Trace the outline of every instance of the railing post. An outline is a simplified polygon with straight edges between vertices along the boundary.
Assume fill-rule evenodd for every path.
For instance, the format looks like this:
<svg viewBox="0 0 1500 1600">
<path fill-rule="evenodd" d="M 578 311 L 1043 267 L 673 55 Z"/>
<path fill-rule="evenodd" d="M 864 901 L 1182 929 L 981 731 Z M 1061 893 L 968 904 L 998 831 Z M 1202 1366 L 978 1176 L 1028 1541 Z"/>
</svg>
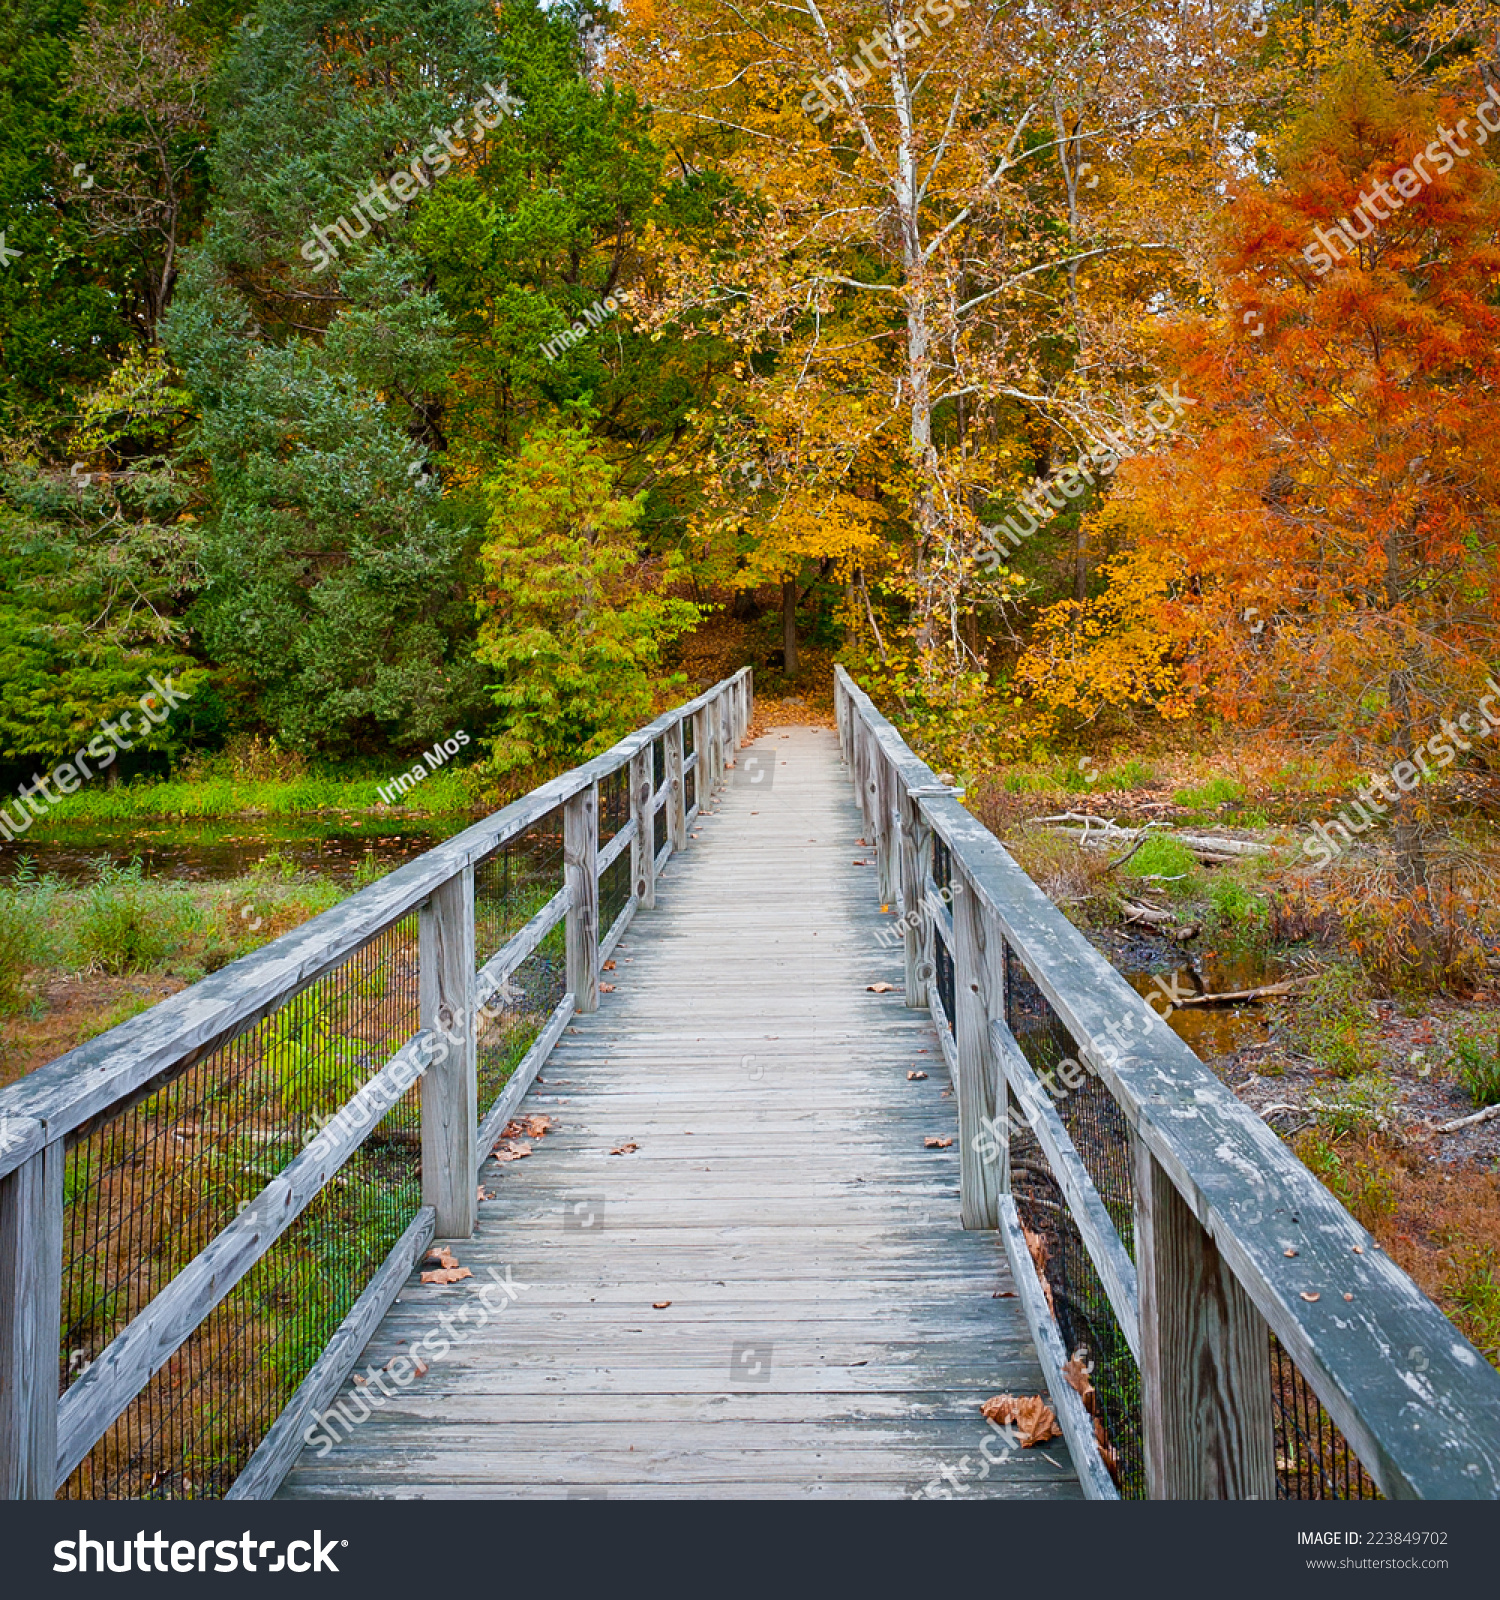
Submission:
<svg viewBox="0 0 1500 1600">
<path fill-rule="evenodd" d="M 684 850 L 687 840 L 683 724 L 679 719 L 667 729 L 665 740 L 666 766 L 668 785 L 666 805 L 668 817 L 668 839 L 672 853 Z"/>
<path fill-rule="evenodd" d="M 923 970 L 926 911 L 923 904 L 925 850 L 930 847 L 930 835 L 917 800 L 902 781 L 900 785 L 900 906 L 904 923 L 905 1005 L 911 1009 L 927 1009 L 927 981 L 932 969 Z"/>
<path fill-rule="evenodd" d="M 728 763 L 723 695 L 715 695 L 712 705 L 714 761 L 713 782 L 716 789 L 723 785 L 723 775 Z"/>
<path fill-rule="evenodd" d="M 435 1234 L 445 1239 L 471 1236 L 477 1219 L 476 1176 L 479 1164 L 476 1143 L 478 1121 L 475 984 L 474 873 L 470 864 L 434 891 L 419 913 L 419 1025 L 445 1037 L 447 1054 L 428 1068 L 422 1079 L 421 1101 L 422 1203 L 435 1207 Z"/>
<path fill-rule="evenodd" d="M 575 999 L 575 1007 L 580 1013 L 598 1010 L 598 892 L 597 887 L 598 785 L 594 782 L 569 799 L 564 806 L 564 855 L 565 881 L 573 893 L 566 919 L 566 948 L 567 984 Z M 646 847 L 651 848 L 654 831 Z"/>
<path fill-rule="evenodd" d="M 695 785 L 695 800 L 701 813 L 706 813 L 712 789 L 712 773 L 711 750 L 712 742 L 711 713 L 707 707 L 702 707 L 694 715 L 694 748 L 697 758 Z"/>
<path fill-rule="evenodd" d="M 1143 1140 L 1136 1138 L 1136 1264 L 1138 1269 L 1143 1430 L 1148 1497 L 1155 1499 L 1274 1499 L 1276 1495 L 1269 1330 L 1209 1236 Z"/>
<path fill-rule="evenodd" d="M 37 1150 L 0 1181 L 0 1499 L 53 1500 L 56 1486 L 58 1386 L 60 1333 L 65 1147 L 61 1139 Z"/>
<path fill-rule="evenodd" d="M 636 836 L 632 843 L 632 883 L 638 907 L 651 909 L 656 903 L 655 881 L 654 821 L 652 807 L 652 747 L 648 742 L 643 749 L 631 758 L 629 772 L 631 814 L 636 826 Z"/>
<path fill-rule="evenodd" d="M 899 780 L 893 765 L 883 748 L 875 743 L 874 803 L 876 811 L 876 858 L 880 899 L 882 905 L 888 905 L 897 900 L 899 877 L 892 813 L 894 793 Z"/>
<path fill-rule="evenodd" d="M 955 1034 L 960 1155 L 960 1221 L 964 1229 L 993 1229 L 999 1225 L 998 1195 L 1007 1187 L 1008 1149 L 1003 1164 L 999 1150 L 985 1160 L 982 1147 L 995 1144 L 996 1112 L 1002 1090 L 1002 1078 L 990 1037 L 990 1019 L 1003 1015 L 1003 934 L 987 920 L 977 894 L 961 875 L 955 859 L 951 881 L 954 930 Z"/>
</svg>

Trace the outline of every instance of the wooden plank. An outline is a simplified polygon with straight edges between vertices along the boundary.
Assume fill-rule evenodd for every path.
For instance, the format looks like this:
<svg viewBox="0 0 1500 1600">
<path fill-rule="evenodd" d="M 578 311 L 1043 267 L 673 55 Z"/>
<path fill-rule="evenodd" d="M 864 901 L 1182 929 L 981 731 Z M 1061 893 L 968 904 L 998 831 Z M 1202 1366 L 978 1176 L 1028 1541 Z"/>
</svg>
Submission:
<svg viewBox="0 0 1500 1600">
<path fill-rule="evenodd" d="M 992 1044 L 1005 1079 L 1013 1089 L 1022 1114 L 1038 1138 L 1099 1276 L 1133 1357 L 1140 1363 L 1141 1355 L 1137 1270 L 1062 1120 L 1003 1020 L 995 1017 L 990 1024 Z"/>
<path fill-rule="evenodd" d="M 475 1005 L 482 1010 L 496 993 L 501 991 L 505 981 L 538 946 L 546 935 L 565 915 L 571 903 L 571 890 L 565 885 L 551 900 L 523 925 L 479 971 L 475 981 Z"/>
<path fill-rule="evenodd" d="M 632 880 L 634 897 L 638 905 L 650 909 L 656 904 L 654 836 L 651 752 L 647 748 L 632 759 L 630 767 L 630 801 L 634 833 L 632 839 Z"/>
<path fill-rule="evenodd" d="M 94 1444 L 198 1326 L 286 1230 L 354 1152 L 381 1117 L 426 1070 L 441 1042 L 424 1031 L 397 1052 L 302 1152 L 129 1322 L 64 1394 L 57 1406 L 56 1487 L 61 1487 Z"/>
<path fill-rule="evenodd" d="M 1276 1499 L 1269 1330 L 1213 1243 L 1150 1151 L 1136 1140 L 1136 1247 L 1140 1278 L 1140 1356 L 1143 1430 L 1148 1491 L 1152 1499 Z"/>
<path fill-rule="evenodd" d="M 562 997 L 523 1058 L 514 1068 L 510 1078 L 480 1124 L 475 1142 L 476 1171 L 488 1160 L 506 1124 L 514 1115 L 527 1091 L 531 1087 L 542 1064 L 547 1060 L 563 1030 L 575 1014 L 574 999 L 570 991 Z"/>
<path fill-rule="evenodd" d="M 962 892 L 961 868 L 955 863 L 954 889 L 955 1051 L 961 1173 L 961 1216 L 964 1228 L 993 1229 L 998 1227 L 998 1197 L 1006 1186 L 999 1158 L 1003 1145 L 987 1132 L 996 1126 L 997 1107 L 1003 1106 L 1002 1081 L 990 1038 L 990 1018 L 1004 1015 L 1003 978 L 1004 967 L 1003 944 L 996 930 L 988 929 L 976 897 Z"/>
<path fill-rule="evenodd" d="M 53 1499 L 57 1428 L 57 1377 L 61 1314 L 65 1150 L 61 1140 L 34 1150 L 0 1180 L 0 1500 Z M 32 1143 L 24 1128 L 12 1130 L 18 1148 Z"/>
<path fill-rule="evenodd" d="M 0 1114 L 0 1178 L 7 1176 L 27 1161 L 44 1147 L 46 1140 L 45 1126 L 36 1118 Z"/>
<path fill-rule="evenodd" d="M 1030 1257 L 1012 1194 L 1001 1195 L 998 1206 L 999 1226 L 1016 1287 L 1044 1375 L 1052 1405 L 1085 1496 L 1092 1500 L 1118 1500 L 1119 1494 L 1100 1454 L 1091 1418 L 1076 1390 L 1068 1383 L 1063 1370 L 1069 1358 L 1054 1319 L 1047 1306 L 1039 1278 Z"/>
<path fill-rule="evenodd" d="M 633 895 L 624 905 L 600 943 L 600 955 L 601 963 L 611 955 L 623 937 L 634 917 L 637 907 L 637 903 Z"/>
<path fill-rule="evenodd" d="M 686 821 L 686 796 L 684 776 L 683 729 L 680 720 L 668 729 L 665 740 L 668 799 L 668 837 L 674 851 L 685 849 L 687 840 Z"/>
<path fill-rule="evenodd" d="M 331 1338 L 325 1348 L 225 1494 L 225 1500 L 270 1500 L 304 1447 L 309 1420 L 335 1397 L 354 1369 L 369 1340 L 417 1262 L 421 1260 L 435 1237 L 435 1211 L 429 1206 L 421 1207 Z"/>
<path fill-rule="evenodd" d="M 564 810 L 564 879 L 572 894 L 566 925 L 566 952 L 567 986 L 574 995 L 576 1009 L 582 1013 L 594 1012 L 598 1005 L 599 957 L 598 948 L 597 823 L 598 808 L 597 785 L 570 799 Z"/>
<path fill-rule="evenodd" d="M 601 877 L 625 849 L 634 843 L 635 833 L 635 821 L 632 817 L 598 850 L 597 861 L 597 873 Z"/>
<path fill-rule="evenodd" d="M 419 995 L 421 1028 L 444 1038 L 448 1049 L 435 1054 L 421 1084 L 422 1198 L 435 1210 L 439 1237 L 466 1238 L 473 1230 L 476 1214 L 474 1131 L 477 1123 L 477 1044 L 474 954 L 474 868 L 467 868 L 436 890 L 421 910 L 419 932 Z"/>
</svg>

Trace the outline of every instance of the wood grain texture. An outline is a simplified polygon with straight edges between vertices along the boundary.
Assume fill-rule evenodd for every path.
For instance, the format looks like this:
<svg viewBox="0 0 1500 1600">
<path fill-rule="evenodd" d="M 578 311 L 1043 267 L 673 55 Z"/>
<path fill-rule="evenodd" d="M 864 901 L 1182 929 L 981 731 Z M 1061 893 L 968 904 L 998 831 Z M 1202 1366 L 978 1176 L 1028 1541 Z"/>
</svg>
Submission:
<svg viewBox="0 0 1500 1600">
<path fill-rule="evenodd" d="M 638 905 L 648 909 L 655 906 L 655 864 L 653 827 L 651 754 L 648 748 L 631 759 L 629 776 L 631 816 L 634 827 L 632 842 L 632 876 L 633 892 Z M 703 714 L 699 713 L 699 728 Z"/>
<path fill-rule="evenodd" d="M 987 939 L 984 915 L 975 897 L 963 892 L 961 868 L 954 866 L 955 1060 L 961 1164 L 961 1217 L 965 1228 L 993 1229 L 999 1226 L 998 1201 L 1002 1188 L 1002 1146 L 993 1137 L 997 1107 L 1002 1105 L 1000 1072 L 990 1037 L 990 1021 L 995 1014 L 1003 1017 L 1003 943 L 994 929 Z"/>
<path fill-rule="evenodd" d="M 1041 1393 L 1043 1378 L 1018 1301 L 997 1236 L 960 1228 L 957 1147 L 927 1150 L 924 1139 L 957 1133 L 929 1018 L 904 1007 L 900 946 L 882 947 L 874 870 L 855 868 L 862 825 L 830 730 L 772 728 L 750 747 L 766 756 L 772 786 L 729 785 L 657 883 L 657 908 L 637 910 L 596 1013 L 571 1020 L 521 1107 L 553 1118 L 528 1159 L 486 1168 L 478 1232 L 456 1252 L 482 1285 L 493 1269 L 525 1285 L 508 1308 L 320 1458 L 306 1451 L 281 1490 L 289 1497 L 371 1496 L 852 1497 L 910 1497 L 992 1437 L 978 1406 L 995 1392 Z M 475 1281 L 444 1287 L 407 1283 L 362 1359 L 381 1365 L 476 1300 Z M 1053 1444 L 967 1478 L 972 1497 L 1079 1497 L 1066 1449 Z"/>
<path fill-rule="evenodd" d="M 1140 1363 L 1147 1486 L 1152 1499 L 1276 1499 L 1269 1331 L 1215 1246 L 1148 1149 L 1136 1141 L 1136 1241 L 1140 1302 Z"/>
<path fill-rule="evenodd" d="M 466 1238 L 472 1231 L 477 1212 L 473 1176 L 476 1164 L 474 1137 L 478 1121 L 474 888 L 474 868 L 469 866 L 438 888 L 421 908 L 419 927 L 419 999 L 421 1028 L 444 1037 L 448 1048 L 435 1057 L 421 1083 L 422 1203 L 434 1208 L 441 1237 Z"/>
<path fill-rule="evenodd" d="M 566 921 L 566 981 L 579 1013 L 590 1013 L 598 1008 L 599 952 L 597 857 L 598 792 L 595 784 L 569 800 L 564 808 L 564 837 L 563 848 L 565 883 L 571 894 Z"/>
<path fill-rule="evenodd" d="M 33 1151 L 0 1180 L 0 1499 L 53 1499 L 57 1430 L 57 1378 L 61 1298 L 64 1173 L 64 1147 L 61 1140 Z"/>
</svg>

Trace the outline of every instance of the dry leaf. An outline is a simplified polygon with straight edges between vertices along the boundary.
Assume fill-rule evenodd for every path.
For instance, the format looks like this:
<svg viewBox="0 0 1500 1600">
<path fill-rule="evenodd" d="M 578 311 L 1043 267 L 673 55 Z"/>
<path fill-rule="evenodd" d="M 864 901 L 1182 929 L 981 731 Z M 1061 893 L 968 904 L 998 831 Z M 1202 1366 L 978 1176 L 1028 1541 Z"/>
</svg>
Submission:
<svg viewBox="0 0 1500 1600">
<path fill-rule="evenodd" d="M 908 1071 L 907 1075 L 907 1081 L 912 1081 L 927 1080 L 928 1074 L 924 1071 Z"/>
<path fill-rule="evenodd" d="M 879 994 L 887 993 L 893 991 L 894 985 L 883 981 L 867 986 L 867 991 Z"/>
<path fill-rule="evenodd" d="M 419 1377 L 424 1376 L 430 1370 L 428 1366 L 421 1361 L 415 1354 L 412 1358 L 414 1365 L 414 1376 Z"/>
<path fill-rule="evenodd" d="M 666 1309 L 673 1303 L 670 1301 L 663 1301 L 661 1302 L 652 1302 L 652 1309 Z"/>
<path fill-rule="evenodd" d="M 543 1138 L 552 1126 L 552 1118 L 543 1114 L 523 1116 L 509 1121 L 502 1131 L 501 1138 L 512 1140 L 524 1138 Z"/>
<path fill-rule="evenodd" d="M 614 992 L 615 985 L 601 982 L 598 986 L 600 993 L 607 993 Z"/>
<path fill-rule="evenodd" d="M 930 1149 L 946 1149 L 954 1143 L 953 1137 L 926 1136 L 924 1140 L 924 1147 Z"/>
<path fill-rule="evenodd" d="M 1110 1443 L 1102 1422 L 1097 1415 L 1094 1419 L 1095 1438 L 1101 1458 L 1117 1488 L 1121 1482 L 1118 1454 Z"/>
<path fill-rule="evenodd" d="M 616 961 L 612 958 L 605 961 L 602 965 L 602 970 L 606 971 L 615 970 L 616 966 Z"/>
<path fill-rule="evenodd" d="M 852 864 L 858 866 L 862 866 L 870 864 L 867 860 L 861 860 L 857 859 L 852 861 Z"/>
<path fill-rule="evenodd" d="M 1049 1311 L 1055 1319 L 1056 1311 L 1051 1286 L 1046 1273 L 1046 1265 L 1048 1257 L 1047 1247 L 1041 1236 L 1032 1232 L 1023 1225 L 1022 1231 L 1048 1305 Z"/>
<path fill-rule="evenodd" d="M 981 1406 L 981 1413 L 985 1418 L 1002 1426 L 1015 1425 L 1020 1435 L 1020 1443 L 1023 1448 L 1047 1442 L 1062 1436 L 1054 1412 L 1041 1396 L 1020 1397 L 999 1395 L 986 1400 Z"/>
<path fill-rule="evenodd" d="M 491 1200 L 495 1197 L 492 1192 L 480 1185 L 477 1192 L 477 1201 L 481 1203 Z"/>
<path fill-rule="evenodd" d="M 614 1156 L 623 1155 L 634 1152 L 639 1148 L 636 1142 L 626 1142 L 619 1146 L 611 1149 L 609 1154 Z"/>
<path fill-rule="evenodd" d="M 501 1139 L 492 1152 L 493 1158 L 498 1162 L 505 1162 L 522 1159 L 531 1155 L 531 1145 L 510 1139 Z"/>
<path fill-rule="evenodd" d="M 1092 1413 L 1096 1410 L 1096 1396 L 1095 1389 L 1081 1359 L 1075 1355 L 1063 1366 L 1063 1374 L 1067 1382 L 1079 1395 L 1088 1411 Z"/>
<path fill-rule="evenodd" d="M 473 1276 L 470 1269 L 462 1267 L 446 1267 L 431 1271 L 423 1271 L 420 1280 L 422 1284 L 434 1284 L 447 1285 Z"/>
<path fill-rule="evenodd" d="M 425 1260 L 444 1268 L 452 1268 L 458 1266 L 458 1260 L 447 1247 L 435 1247 L 428 1251 Z"/>
<path fill-rule="evenodd" d="M 1317 1302 L 1320 1298 L 1320 1293 L 1316 1292 L 1302 1291 L 1301 1298 L 1310 1303 Z"/>
<path fill-rule="evenodd" d="M 1292 1258 L 1296 1257 L 1298 1253 L 1296 1249 L 1292 1248 L 1286 1248 L 1283 1252 L 1284 1256 L 1288 1258 Z"/>
</svg>

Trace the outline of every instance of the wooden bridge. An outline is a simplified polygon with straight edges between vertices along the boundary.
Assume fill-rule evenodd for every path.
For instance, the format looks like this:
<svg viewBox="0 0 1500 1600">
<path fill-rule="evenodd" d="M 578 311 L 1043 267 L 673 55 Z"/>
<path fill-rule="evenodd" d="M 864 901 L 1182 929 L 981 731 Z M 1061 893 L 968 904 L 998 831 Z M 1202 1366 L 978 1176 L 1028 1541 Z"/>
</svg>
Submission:
<svg viewBox="0 0 1500 1600">
<path fill-rule="evenodd" d="M 297 929 L 0 1094 L 0 1484 L 14 1497 L 1165 1497 L 1493 1497 L 1500 1492 L 1500 1376 L 1064 919 L 841 671 L 838 730 L 751 727 L 751 680 L 746 670 Z M 1047 1398 L 1061 1436 L 1036 1440 L 979 1410 L 994 1395 Z"/>
</svg>

